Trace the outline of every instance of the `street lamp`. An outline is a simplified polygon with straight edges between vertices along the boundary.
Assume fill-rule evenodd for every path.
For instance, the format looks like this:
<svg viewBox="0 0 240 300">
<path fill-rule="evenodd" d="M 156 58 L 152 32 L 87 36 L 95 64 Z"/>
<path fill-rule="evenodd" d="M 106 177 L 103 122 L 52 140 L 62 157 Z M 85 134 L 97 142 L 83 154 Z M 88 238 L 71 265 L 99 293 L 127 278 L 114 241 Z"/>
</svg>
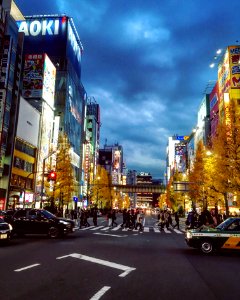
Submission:
<svg viewBox="0 0 240 300">
<path fill-rule="evenodd" d="M 42 208 L 43 200 L 44 183 L 45 167 L 45 163 L 47 159 L 53 155 L 53 154 L 58 153 L 58 150 L 53 150 L 55 151 L 50 152 L 49 155 L 44 158 L 43 159 L 42 172 L 41 187 L 41 193 L 40 208 Z"/>
</svg>

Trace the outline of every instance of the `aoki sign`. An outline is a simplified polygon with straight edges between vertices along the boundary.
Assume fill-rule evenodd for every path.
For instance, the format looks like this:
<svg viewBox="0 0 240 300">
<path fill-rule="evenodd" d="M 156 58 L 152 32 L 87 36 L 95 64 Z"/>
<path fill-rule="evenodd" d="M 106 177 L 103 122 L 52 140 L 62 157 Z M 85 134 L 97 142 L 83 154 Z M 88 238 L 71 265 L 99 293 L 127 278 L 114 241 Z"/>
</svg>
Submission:
<svg viewBox="0 0 240 300">
<path fill-rule="evenodd" d="M 49 35 L 58 35 L 59 33 L 59 19 L 45 19 L 43 20 L 39 20 L 25 21 L 19 22 L 19 32 L 25 32 L 23 33 L 27 36 L 35 36 L 44 35 L 42 36 Z"/>
</svg>

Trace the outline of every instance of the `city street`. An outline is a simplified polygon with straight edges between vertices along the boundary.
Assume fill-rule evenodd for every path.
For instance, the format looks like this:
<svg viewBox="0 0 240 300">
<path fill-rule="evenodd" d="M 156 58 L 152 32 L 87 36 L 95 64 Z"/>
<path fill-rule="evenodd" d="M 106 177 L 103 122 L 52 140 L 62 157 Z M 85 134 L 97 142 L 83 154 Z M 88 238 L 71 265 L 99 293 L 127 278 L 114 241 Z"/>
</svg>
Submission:
<svg viewBox="0 0 240 300">
<path fill-rule="evenodd" d="M 185 243 L 183 225 L 178 232 L 171 229 L 167 232 L 154 231 L 155 216 L 146 216 L 146 226 L 150 229 L 141 233 L 134 231 L 126 231 L 116 226 L 117 230 L 106 229 L 106 218 L 98 218 L 98 229 L 90 227 L 79 230 L 63 239 L 51 240 L 44 236 L 30 236 L 22 238 L 15 238 L 7 245 L 0 245 L 1 277 L 1 299 L 79 299 L 83 300 L 88 299 L 164 299 L 236 299 L 240 297 L 239 282 L 239 253 L 230 252 L 220 253 L 209 256 L 204 255 L 197 250 L 189 248 Z M 119 225 L 121 220 L 121 214 L 117 220 Z"/>
</svg>

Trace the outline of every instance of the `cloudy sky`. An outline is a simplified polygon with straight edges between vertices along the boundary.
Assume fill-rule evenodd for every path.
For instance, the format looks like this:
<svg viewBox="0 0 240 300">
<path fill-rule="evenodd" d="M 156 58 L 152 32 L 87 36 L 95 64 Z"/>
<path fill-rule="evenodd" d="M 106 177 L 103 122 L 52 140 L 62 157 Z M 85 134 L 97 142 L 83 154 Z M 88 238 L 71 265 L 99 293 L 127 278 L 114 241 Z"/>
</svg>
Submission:
<svg viewBox="0 0 240 300">
<path fill-rule="evenodd" d="M 52 0 L 14 0 L 24 15 L 41 14 L 67 14 L 73 18 L 84 48 L 82 64 L 82 81 L 89 96 L 94 97 L 101 107 L 101 147 L 105 141 L 109 144 L 119 143 L 124 149 L 124 158 L 127 168 L 151 173 L 155 178 L 163 178 L 164 172 L 168 137 L 176 134 L 188 136 L 196 124 L 198 109 L 208 83 L 217 78 L 217 68 L 209 68 L 217 49 L 224 48 L 229 45 L 239 44 L 240 38 L 240 4 L 239 0 L 223 1 L 215 0 Z"/>
</svg>

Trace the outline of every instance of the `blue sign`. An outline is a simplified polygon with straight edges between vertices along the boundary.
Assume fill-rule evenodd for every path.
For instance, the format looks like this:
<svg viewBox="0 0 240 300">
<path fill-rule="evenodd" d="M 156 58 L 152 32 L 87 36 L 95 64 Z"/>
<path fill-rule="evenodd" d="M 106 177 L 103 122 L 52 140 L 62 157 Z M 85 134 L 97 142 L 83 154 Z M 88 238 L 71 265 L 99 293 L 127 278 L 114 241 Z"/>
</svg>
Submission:
<svg viewBox="0 0 240 300">
<path fill-rule="evenodd" d="M 74 202 L 78 202 L 78 197 L 74 196 L 73 199 Z"/>
</svg>

